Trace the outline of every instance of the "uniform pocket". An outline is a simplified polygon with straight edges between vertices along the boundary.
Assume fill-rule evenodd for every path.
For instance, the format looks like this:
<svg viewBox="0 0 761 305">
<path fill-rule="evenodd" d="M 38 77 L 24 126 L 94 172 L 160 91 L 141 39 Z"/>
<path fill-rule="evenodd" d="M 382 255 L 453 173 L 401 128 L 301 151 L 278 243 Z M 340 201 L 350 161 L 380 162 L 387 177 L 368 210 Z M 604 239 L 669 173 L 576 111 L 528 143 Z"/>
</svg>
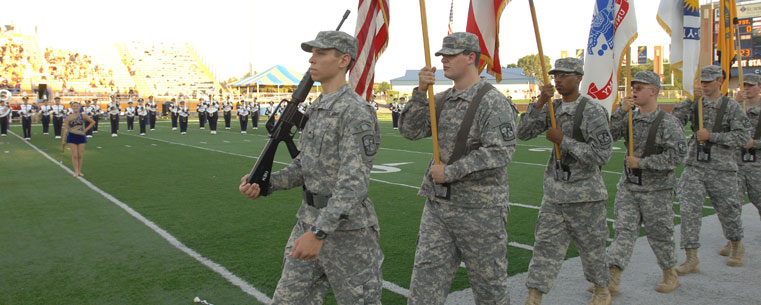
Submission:
<svg viewBox="0 0 761 305">
<path fill-rule="evenodd" d="M 346 282 L 347 288 L 347 292 L 352 296 L 351 304 L 380 304 L 380 300 L 382 285 L 377 274 L 370 268 L 368 268 L 348 278 Z"/>
</svg>

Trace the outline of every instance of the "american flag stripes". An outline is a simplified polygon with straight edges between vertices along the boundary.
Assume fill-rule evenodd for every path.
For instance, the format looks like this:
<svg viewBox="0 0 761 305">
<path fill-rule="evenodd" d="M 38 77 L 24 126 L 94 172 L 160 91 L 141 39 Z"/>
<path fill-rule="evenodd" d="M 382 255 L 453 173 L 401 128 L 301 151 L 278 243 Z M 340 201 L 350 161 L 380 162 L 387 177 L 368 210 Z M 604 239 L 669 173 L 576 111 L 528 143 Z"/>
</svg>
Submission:
<svg viewBox="0 0 761 305">
<path fill-rule="evenodd" d="M 374 70 L 377 60 L 388 45 L 388 39 L 389 11 L 388 0 L 359 0 L 358 11 L 358 15 L 355 32 L 355 35 L 359 42 L 358 49 L 357 60 L 350 72 L 349 81 L 351 85 L 359 95 L 368 101 L 372 98 L 372 93 L 374 78 Z"/>
</svg>

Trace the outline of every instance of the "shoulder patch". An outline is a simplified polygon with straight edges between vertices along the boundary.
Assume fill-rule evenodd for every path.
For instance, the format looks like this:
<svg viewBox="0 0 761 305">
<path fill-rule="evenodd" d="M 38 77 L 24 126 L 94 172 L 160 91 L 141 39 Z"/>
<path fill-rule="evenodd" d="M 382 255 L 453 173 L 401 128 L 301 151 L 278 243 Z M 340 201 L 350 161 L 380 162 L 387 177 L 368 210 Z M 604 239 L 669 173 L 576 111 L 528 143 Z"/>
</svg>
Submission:
<svg viewBox="0 0 761 305">
<path fill-rule="evenodd" d="M 678 148 L 679 154 L 684 155 L 688 153 L 687 146 L 685 142 L 684 141 L 680 141 L 678 144 Z"/>
<path fill-rule="evenodd" d="M 745 128 L 750 128 L 752 127 L 752 123 L 751 123 L 750 119 L 748 119 L 747 117 L 743 119 L 742 123 Z"/>
<path fill-rule="evenodd" d="M 511 141 L 515 140 L 515 133 L 513 125 L 509 122 L 505 123 L 504 123 L 499 126 L 500 133 L 501 133 L 504 140 L 507 141 Z"/>
<path fill-rule="evenodd" d="M 374 156 L 377 152 L 377 145 L 376 144 L 374 135 L 370 134 L 366 135 L 363 135 L 361 139 L 365 155 L 368 156 Z"/>
<path fill-rule="evenodd" d="M 601 130 L 597 132 L 595 136 L 597 141 L 603 146 L 608 146 L 612 144 L 612 139 L 608 131 L 606 130 Z"/>
</svg>

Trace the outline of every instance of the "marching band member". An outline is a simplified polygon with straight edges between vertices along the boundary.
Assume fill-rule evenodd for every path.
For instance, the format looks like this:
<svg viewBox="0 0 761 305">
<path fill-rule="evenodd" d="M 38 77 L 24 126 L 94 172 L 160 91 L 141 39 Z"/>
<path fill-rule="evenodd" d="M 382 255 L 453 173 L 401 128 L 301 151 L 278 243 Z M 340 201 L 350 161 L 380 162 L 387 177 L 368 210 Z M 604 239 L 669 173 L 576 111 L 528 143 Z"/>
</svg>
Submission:
<svg viewBox="0 0 761 305">
<path fill-rule="evenodd" d="M 42 125 L 43 135 L 48 135 L 49 133 L 51 107 L 46 100 L 43 100 L 41 105 L 39 114 Z"/>
<path fill-rule="evenodd" d="M 127 120 L 127 129 L 128 131 L 132 131 L 134 126 L 134 118 L 136 114 L 136 109 L 137 108 L 133 107 L 133 102 L 130 100 L 127 107 L 125 108 L 125 112 Z"/>
<path fill-rule="evenodd" d="M 5 100 L 0 100 L 0 136 L 4 136 L 3 137 L 7 136 L 7 132 L 9 123 L 9 119 L 11 111 L 11 107 L 7 104 Z"/>
<path fill-rule="evenodd" d="M 214 101 L 212 96 L 210 96 L 210 101 L 208 105 L 207 112 L 211 134 L 216 134 L 216 131 L 218 119 L 219 103 L 216 101 Z"/>
<path fill-rule="evenodd" d="M 99 129 L 99 124 L 100 118 L 103 113 L 103 112 L 98 102 L 97 98 L 96 98 L 92 100 L 91 109 L 92 118 L 95 123 L 94 122 L 94 127 L 92 128 L 92 132 L 94 133 L 98 133 Z"/>
<path fill-rule="evenodd" d="M 155 130 L 156 117 L 157 105 L 155 101 L 154 100 L 153 96 L 149 96 L 148 99 L 149 101 L 147 106 L 149 123 L 150 123 L 150 130 L 153 131 Z"/>
<path fill-rule="evenodd" d="M 180 104 L 180 105 L 178 109 L 178 114 L 180 126 L 181 135 L 185 135 L 187 130 L 189 114 L 189 108 L 185 106 L 185 101 L 181 99 Z"/>
<path fill-rule="evenodd" d="M 146 127 L 146 122 L 148 114 L 148 110 L 147 110 L 145 105 L 144 104 L 144 100 L 141 98 L 138 99 L 137 113 L 139 121 L 140 133 L 141 137 L 145 135 Z"/>
<path fill-rule="evenodd" d="M 31 121 L 34 110 L 31 104 L 28 103 L 29 99 L 25 94 L 22 99 L 23 103 L 20 107 L 19 112 L 20 117 L 21 115 L 24 139 L 28 141 L 31 140 Z"/>
<path fill-rule="evenodd" d="M 56 96 L 54 99 L 55 104 L 51 106 L 53 117 L 53 123 L 55 138 L 57 139 L 61 139 L 61 135 L 63 120 L 66 115 L 65 112 L 65 108 L 60 102 L 60 97 Z"/>
<path fill-rule="evenodd" d="M 204 98 L 200 98 L 197 107 L 197 115 L 199 119 L 199 123 L 200 129 L 205 129 L 206 117 L 206 105 L 203 99 Z"/>
<path fill-rule="evenodd" d="M 249 112 L 249 108 L 246 104 L 245 101 L 241 100 L 241 101 L 236 108 L 237 108 L 237 114 L 239 119 L 241 131 L 241 134 L 246 134 L 247 125 Z"/>
<path fill-rule="evenodd" d="M 233 107 L 233 103 L 230 101 L 230 97 L 228 94 L 226 101 L 225 100 L 222 107 L 224 112 L 225 128 L 227 130 L 231 129 L 231 111 Z"/>
<path fill-rule="evenodd" d="M 112 102 L 109 106 L 109 114 L 111 125 L 111 131 L 112 137 L 118 137 L 119 117 L 121 110 L 119 104 L 113 96 L 112 98 Z"/>
<path fill-rule="evenodd" d="M 388 107 L 391 112 L 392 118 L 392 125 L 393 129 L 398 129 L 398 122 L 399 114 L 397 111 L 397 103 L 395 102 L 399 101 L 395 98 L 393 102 L 390 103 Z"/>
<path fill-rule="evenodd" d="M 171 122 L 172 130 L 175 131 L 177 130 L 178 116 L 178 107 L 176 103 L 176 99 L 172 98 L 169 108 L 171 115 Z"/>
<path fill-rule="evenodd" d="M 253 129 L 256 130 L 258 129 L 258 126 L 260 114 L 260 105 L 257 101 L 256 103 L 256 98 L 254 98 L 254 102 L 251 108 L 251 114 Z"/>
</svg>

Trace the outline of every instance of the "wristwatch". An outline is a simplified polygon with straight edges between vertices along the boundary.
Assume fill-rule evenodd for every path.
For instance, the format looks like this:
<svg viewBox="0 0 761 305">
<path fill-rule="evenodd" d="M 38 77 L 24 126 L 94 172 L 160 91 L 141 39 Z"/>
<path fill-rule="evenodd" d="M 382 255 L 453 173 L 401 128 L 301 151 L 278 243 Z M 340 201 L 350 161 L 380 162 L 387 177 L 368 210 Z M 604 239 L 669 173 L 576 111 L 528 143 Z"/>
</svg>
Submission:
<svg viewBox="0 0 761 305">
<path fill-rule="evenodd" d="M 315 236 L 318 240 L 323 240 L 327 237 L 327 233 L 326 232 L 319 229 L 315 226 L 311 226 L 311 231 Z"/>
</svg>

